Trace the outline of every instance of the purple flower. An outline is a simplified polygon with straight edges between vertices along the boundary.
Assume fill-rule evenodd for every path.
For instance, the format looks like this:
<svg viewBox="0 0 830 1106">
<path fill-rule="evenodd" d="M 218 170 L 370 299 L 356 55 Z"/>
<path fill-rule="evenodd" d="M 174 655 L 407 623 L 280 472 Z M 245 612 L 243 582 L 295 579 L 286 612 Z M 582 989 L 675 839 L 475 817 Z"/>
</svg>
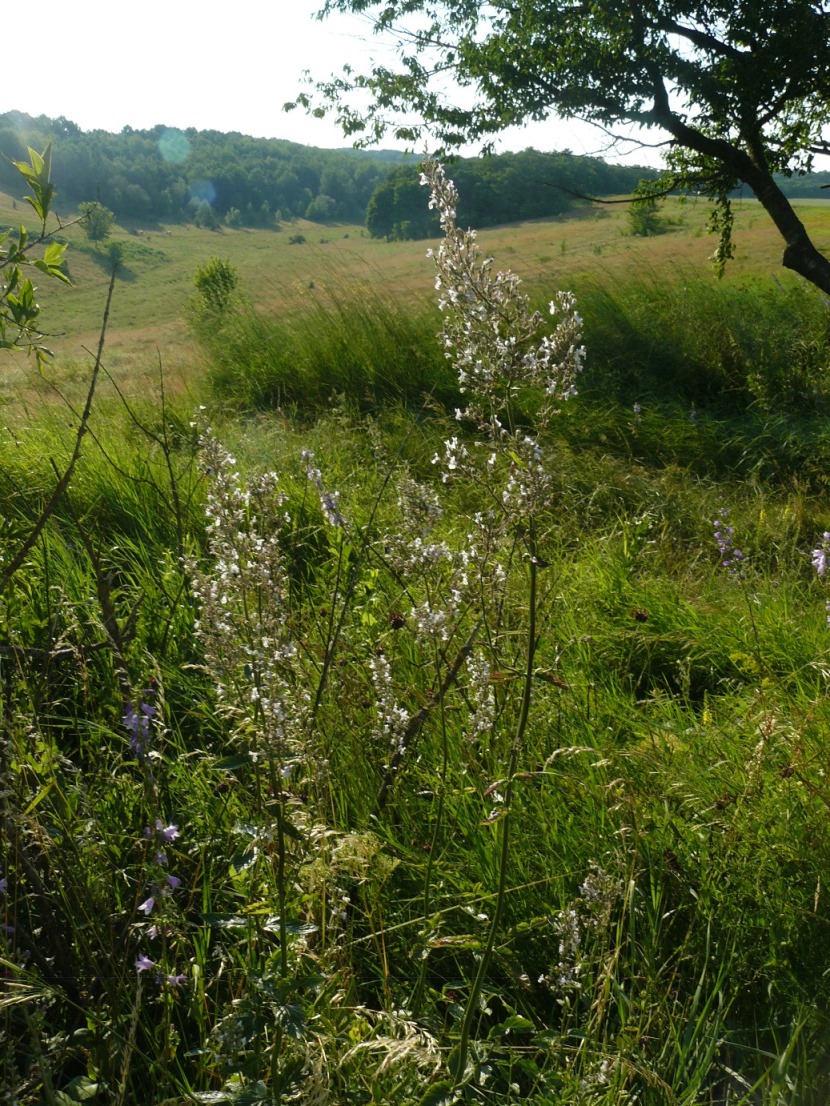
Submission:
<svg viewBox="0 0 830 1106">
<path fill-rule="evenodd" d="M 155 905 L 155 900 L 153 896 L 150 896 L 141 904 L 136 908 L 145 914 L 145 916 L 150 916 Z"/>
<path fill-rule="evenodd" d="M 148 970 L 154 966 L 154 961 L 150 959 L 142 953 L 140 953 L 135 962 L 135 966 L 138 972 L 140 972 Z"/>
<path fill-rule="evenodd" d="M 817 574 L 820 578 L 824 578 L 827 568 L 828 555 L 830 557 L 830 532 L 824 532 L 821 546 L 813 550 L 812 555 L 812 562 Z"/>
<path fill-rule="evenodd" d="M 168 874 L 165 878 L 167 883 L 169 887 L 175 890 L 180 886 L 181 882 L 180 878 L 172 874 Z"/>
<path fill-rule="evenodd" d="M 123 723 L 130 736 L 131 749 L 138 759 L 142 758 L 150 732 L 151 721 L 157 713 L 157 708 L 147 701 L 141 700 L 137 708 L 133 702 L 128 703 L 123 718 Z M 148 696 L 152 694 L 152 689 L 146 689 L 143 695 Z"/>
<path fill-rule="evenodd" d="M 177 975 L 171 975 L 169 974 L 164 977 L 167 983 L 173 986 L 177 986 L 186 981 L 187 977 L 186 973 L 182 973 Z"/>
<path fill-rule="evenodd" d="M 744 553 L 734 545 L 734 529 L 728 522 L 728 512 L 726 508 L 722 508 L 718 517 L 713 522 L 715 539 L 722 557 L 722 563 L 724 567 L 729 569 L 733 575 L 739 574 L 741 564 L 744 559 Z"/>
<path fill-rule="evenodd" d="M 8 890 L 8 879 L 4 876 L 0 881 L 0 894 L 5 894 Z"/>
<path fill-rule="evenodd" d="M 156 823 L 156 829 L 160 834 L 165 843 L 171 843 L 181 835 L 177 825 L 172 824 L 165 826 L 161 820 L 157 818 Z"/>
</svg>

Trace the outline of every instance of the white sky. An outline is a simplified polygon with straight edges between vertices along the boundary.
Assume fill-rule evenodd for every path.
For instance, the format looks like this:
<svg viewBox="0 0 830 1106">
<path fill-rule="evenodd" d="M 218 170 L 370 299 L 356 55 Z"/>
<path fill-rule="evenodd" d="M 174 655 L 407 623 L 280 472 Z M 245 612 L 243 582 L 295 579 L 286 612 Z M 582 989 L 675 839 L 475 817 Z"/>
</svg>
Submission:
<svg viewBox="0 0 830 1106">
<path fill-rule="evenodd" d="M 86 130 L 120 131 L 126 124 L 139 130 L 161 124 L 171 127 L 235 131 L 255 136 L 283 138 L 313 146 L 340 147 L 351 144 L 332 121 L 313 119 L 300 109 L 284 114 L 281 106 L 303 89 L 303 70 L 309 70 L 315 79 L 327 79 L 347 62 L 363 72 L 371 58 L 392 65 L 395 55 L 372 35 L 367 21 L 355 16 L 332 17 L 321 23 L 313 18 L 323 0 L 252 0 L 238 5 L 175 0 L 39 0 L 37 29 L 27 17 L 26 40 L 31 46 L 22 76 L 2 83 L 0 111 L 16 109 L 32 115 L 65 116 Z M 566 149 L 622 161 L 622 150 L 608 150 L 608 140 L 597 128 L 577 123 L 554 120 L 505 133 L 498 148 L 517 151 L 531 145 L 541 150 Z M 660 164 L 659 152 L 636 148 L 625 160 L 638 164 Z M 396 145 L 391 138 L 381 144 L 387 148 Z"/>
</svg>

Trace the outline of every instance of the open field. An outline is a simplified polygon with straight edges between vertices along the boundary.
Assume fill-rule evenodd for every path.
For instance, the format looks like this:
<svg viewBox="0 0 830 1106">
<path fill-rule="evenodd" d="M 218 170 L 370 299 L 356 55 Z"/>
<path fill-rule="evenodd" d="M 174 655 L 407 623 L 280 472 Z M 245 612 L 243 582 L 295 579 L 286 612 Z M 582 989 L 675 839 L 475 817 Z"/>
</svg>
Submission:
<svg viewBox="0 0 830 1106">
<path fill-rule="evenodd" d="M 319 225 L 299 220 L 278 231 L 227 228 L 214 232 L 179 224 L 127 230 L 118 226 L 111 239 L 125 246 L 125 270 L 114 301 L 108 337 L 110 355 L 140 357 L 161 348 L 168 360 L 186 356 L 191 343 L 183 317 L 196 267 L 216 254 L 238 267 L 245 292 L 255 304 L 280 317 L 317 291 L 363 285 L 403 301 L 431 299 L 433 274 L 424 254 L 430 242 L 389 243 L 370 239 L 361 227 Z M 626 204 L 579 208 L 566 217 L 481 231 L 480 244 L 501 266 L 513 268 L 528 284 L 529 290 L 582 285 L 585 281 L 618 282 L 633 275 L 708 274 L 714 239 L 707 233 L 708 203 L 668 199 L 662 211 L 667 233 L 651 238 L 632 238 L 627 232 Z M 65 359 L 79 356 L 96 341 L 108 277 L 106 264 L 76 226 L 65 231 L 73 288 L 41 282 L 40 297 L 54 336 L 50 346 Z M 726 279 L 732 281 L 751 276 L 787 280 L 790 276 L 780 267 L 781 240 L 755 200 L 736 201 L 735 260 L 728 266 Z M 819 249 L 830 243 L 830 204 L 807 202 L 797 205 Z M 0 194 L 0 222 L 12 225 L 25 215 L 22 202 L 13 209 L 11 197 Z M 307 238 L 303 245 L 288 244 L 294 234 Z"/>
</svg>

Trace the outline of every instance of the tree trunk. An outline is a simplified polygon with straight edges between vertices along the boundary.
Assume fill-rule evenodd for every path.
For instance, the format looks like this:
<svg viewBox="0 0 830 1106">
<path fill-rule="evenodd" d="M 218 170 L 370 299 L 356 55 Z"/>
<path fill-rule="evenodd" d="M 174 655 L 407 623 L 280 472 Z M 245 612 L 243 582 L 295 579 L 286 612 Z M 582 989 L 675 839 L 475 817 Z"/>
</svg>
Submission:
<svg viewBox="0 0 830 1106">
<path fill-rule="evenodd" d="M 672 134 L 679 143 L 723 165 L 729 173 L 750 186 L 786 243 L 781 263 L 830 296 L 830 260 L 817 250 L 789 201 L 766 168 L 760 166 L 742 149 L 723 139 L 713 138 L 690 126 L 671 110 L 667 93 L 661 77 L 655 73 L 655 102 L 651 117 Z"/>
<path fill-rule="evenodd" d="M 804 226 L 795 213 L 790 203 L 769 175 L 764 174 L 757 182 L 743 177 L 756 194 L 759 201 L 770 216 L 786 244 L 782 260 L 784 266 L 800 275 L 830 297 L 830 262 L 813 244 Z"/>
</svg>

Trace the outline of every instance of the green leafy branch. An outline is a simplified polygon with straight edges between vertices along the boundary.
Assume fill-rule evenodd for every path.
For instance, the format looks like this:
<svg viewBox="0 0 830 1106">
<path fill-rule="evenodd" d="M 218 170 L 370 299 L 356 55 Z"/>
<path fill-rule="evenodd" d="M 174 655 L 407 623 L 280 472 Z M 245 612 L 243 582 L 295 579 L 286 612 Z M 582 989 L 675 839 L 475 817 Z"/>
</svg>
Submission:
<svg viewBox="0 0 830 1106">
<path fill-rule="evenodd" d="M 53 232 L 46 229 L 56 189 L 51 182 L 51 146 L 47 146 L 41 155 L 29 147 L 29 162 L 19 161 L 12 162 L 26 181 L 32 193 L 24 198 L 35 211 L 41 224 L 40 233 L 32 239 L 24 226 L 20 226 L 16 242 L 12 240 L 12 230 L 0 234 L 0 349 L 34 351 L 39 368 L 52 353 L 41 343 L 44 336 L 38 325 L 40 306 L 35 297 L 36 287 L 25 273 L 25 267 L 31 266 L 48 277 L 71 283 L 63 268 L 65 245 L 49 240 Z M 42 257 L 32 257 L 32 251 L 46 242 Z M 63 227 L 58 220 L 58 230 Z"/>
</svg>

